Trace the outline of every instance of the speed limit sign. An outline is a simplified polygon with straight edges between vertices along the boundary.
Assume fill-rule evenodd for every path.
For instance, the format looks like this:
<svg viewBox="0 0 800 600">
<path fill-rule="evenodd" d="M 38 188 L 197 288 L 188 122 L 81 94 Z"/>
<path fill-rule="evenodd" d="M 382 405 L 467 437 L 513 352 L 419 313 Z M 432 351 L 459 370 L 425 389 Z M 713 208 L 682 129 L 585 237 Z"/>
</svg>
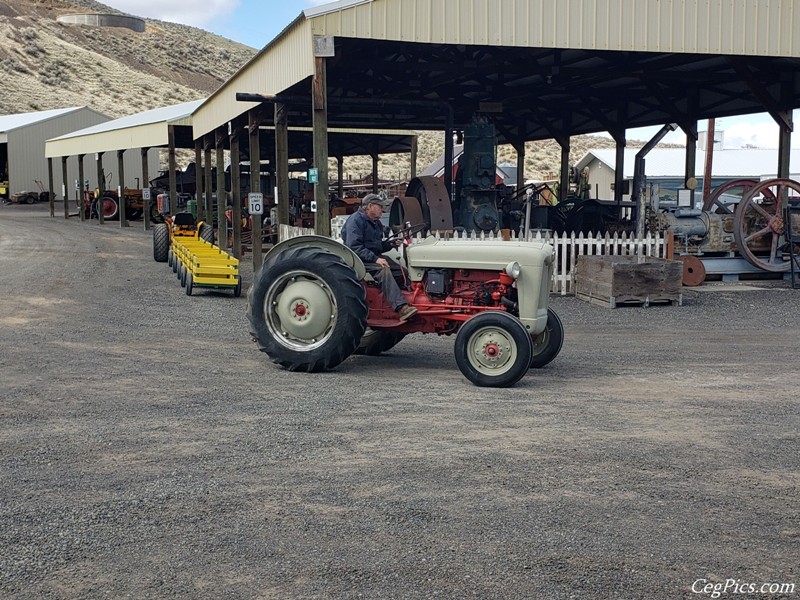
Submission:
<svg viewBox="0 0 800 600">
<path fill-rule="evenodd" d="M 249 204 L 249 213 L 252 214 L 259 215 L 263 214 L 263 193 L 258 193 L 252 192 L 248 194 Z"/>
</svg>

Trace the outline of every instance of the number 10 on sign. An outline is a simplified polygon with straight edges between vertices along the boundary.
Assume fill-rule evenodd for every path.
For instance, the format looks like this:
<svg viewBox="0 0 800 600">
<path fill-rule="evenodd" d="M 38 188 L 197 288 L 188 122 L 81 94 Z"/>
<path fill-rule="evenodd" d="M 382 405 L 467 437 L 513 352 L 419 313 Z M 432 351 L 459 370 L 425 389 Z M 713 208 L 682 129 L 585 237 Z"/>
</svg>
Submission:
<svg viewBox="0 0 800 600">
<path fill-rule="evenodd" d="M 249 204 L 249 213 L 252 215 L 259 215 L 263 214 L 263 194 L 252 192 L 248 194 Z"/>
</svg>

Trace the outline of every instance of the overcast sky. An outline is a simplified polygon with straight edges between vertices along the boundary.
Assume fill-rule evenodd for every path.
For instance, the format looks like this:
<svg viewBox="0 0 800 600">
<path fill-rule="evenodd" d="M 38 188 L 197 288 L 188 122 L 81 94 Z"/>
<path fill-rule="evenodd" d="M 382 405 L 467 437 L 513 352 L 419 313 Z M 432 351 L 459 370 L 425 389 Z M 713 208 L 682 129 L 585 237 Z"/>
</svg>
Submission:
<svg viewBox="0 0 800 600">
<path fill-rule="evenodd" d="M 256 48 L 261 49 L 273 39 L 306 8 L 327 3 L 327 0 L 104 0 L 105 4 L 134 15 L 181 23 L 201 28 Z M 726 148 L 738 148 L 748 144 L 763 148 L 778 148 L 778 128 L 772 118 L 766 114 L 716 120 L 716 128 L 724 131 L 724 143 Z M 659 127 L 629 130 L 627 138 L 648 140 L 658 131 Z M 685 134 L 680 130 L 667 135 L 664 142 L 685 144 Z M 795 134 L 792 140 L 792 147 L 800 148 L 800 134 Z M 701 122 L 698 127 L 701 131 L 706 129 L 706 122 Z M 800 120 L 800 111 L 795 111 L 795 121 Z"/>
<path fill-rule="evenodd" d="M 259 49 L 263 47 L 306 8 L 326 3 L 327 0 L 155 0 L 102 0 L 104 4 L 134 15 L 195 26 Z"/>
</svg>

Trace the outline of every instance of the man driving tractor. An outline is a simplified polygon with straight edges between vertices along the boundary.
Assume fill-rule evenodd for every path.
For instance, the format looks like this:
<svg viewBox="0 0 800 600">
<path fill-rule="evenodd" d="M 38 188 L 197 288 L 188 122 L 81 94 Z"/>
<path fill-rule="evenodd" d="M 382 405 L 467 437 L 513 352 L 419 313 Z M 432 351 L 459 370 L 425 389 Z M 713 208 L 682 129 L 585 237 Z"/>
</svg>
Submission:
<svg viewBox="0 0 800 600">
<path fill-rule="evenodd" d="M 368 273 L 380 284 L 383 295 L 397 313 L 399 320 L 406 321 L 418 312 L 416 308 L 408 305 L 392 273 L 390 260 L 383 253 L 401 244 L 403 240 L 384 240 L 381 218 L 387 203 L 378 194 L 369 194 L 362 199 L 362 206 L 357 212 L 350 216 L 343 227 L 342 238 L 346 246 L 350 248 L 361 258 Z"/>
</svg>

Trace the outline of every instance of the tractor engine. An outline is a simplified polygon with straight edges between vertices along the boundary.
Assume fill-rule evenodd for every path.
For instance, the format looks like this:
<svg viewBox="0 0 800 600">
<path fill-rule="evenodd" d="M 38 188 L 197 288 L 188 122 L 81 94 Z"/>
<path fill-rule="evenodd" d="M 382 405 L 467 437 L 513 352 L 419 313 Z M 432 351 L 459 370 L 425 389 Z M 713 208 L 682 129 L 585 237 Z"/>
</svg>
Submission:
<svg viewBox="0 0 800 600">
<path fill-rule="evenodd" d="M 676 248 L 679 252 L 689 254 L 728 253 L 736 251 L 734 234 L 734 215 L 705 212 L 699 209 L 679 208 L 671 211 L 657 213 L 658 227 L 659 231 L 670 231 L 674 233 Z"/>
<path fill-rule="evenodd" d="M 510 195 L 511 190 L 503 184 L 497 184 L 496 161 L 497 138 L 494 125 L 486 116 L 476 115 L 464 129 L 464 142 L 463 153 L 459 160 L 456 181 L 454 216 L 454 225 L 469 231 L 496 231 L 503 226 L 503 215 L 499 208 L 503 197 Z"/>
<path fill-rule="evenodd" d="M 443 302 L 448 305 L 461 306 L 499 306 L 504 305 L 511 308 L 517 291 L 512 287 L 513 279 L 505 274 L 496 271 L 468 270 L 460 269 L 452 271 L 429 269 L 425 284 L 425 293 L 435 302 Z"/>
</svg>

